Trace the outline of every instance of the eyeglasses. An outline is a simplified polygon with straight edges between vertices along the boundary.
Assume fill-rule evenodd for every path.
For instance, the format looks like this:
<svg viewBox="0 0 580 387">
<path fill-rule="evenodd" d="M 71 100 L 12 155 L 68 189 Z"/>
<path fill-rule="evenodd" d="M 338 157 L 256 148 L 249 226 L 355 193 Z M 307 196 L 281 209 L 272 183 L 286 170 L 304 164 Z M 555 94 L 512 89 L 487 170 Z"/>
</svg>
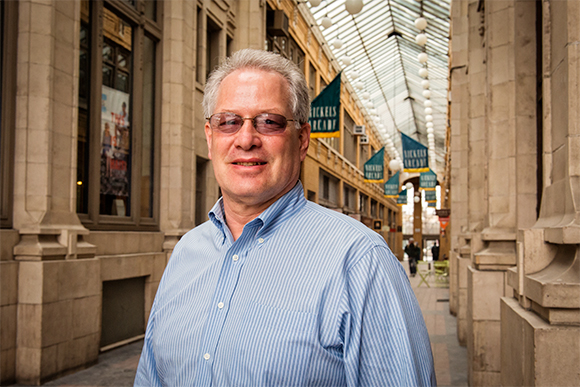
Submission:
<svg viewBox="0 0 580 387">
<path fill-rule="evenodd" d="M 214 114 L 207 119 L 212 130 L 220 132 L 224 134 L 233 134 L 239 131 L 246 120 L 251 120 L 256 131 L 264 135 L 275 135 L 283 133 L 285 130 L 289 121 L 295 121 L 278 114 L 268 113 L 260 114 L 252 118 L 245 118 L 233 113 L 224 112 Z"/>
</svg>

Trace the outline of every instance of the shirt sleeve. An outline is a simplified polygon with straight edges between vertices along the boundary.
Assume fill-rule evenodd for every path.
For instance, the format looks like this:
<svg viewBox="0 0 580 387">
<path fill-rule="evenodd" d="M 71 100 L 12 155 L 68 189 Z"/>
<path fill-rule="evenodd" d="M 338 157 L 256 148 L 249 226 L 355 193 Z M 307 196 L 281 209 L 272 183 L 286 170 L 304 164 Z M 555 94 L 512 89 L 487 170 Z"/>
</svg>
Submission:
<svg viewBox="0 0 580 387">
<path fill-rule="evenodd" d="M 162 386 L 157 370 L 152 344 L 152 337 L 155 327 L 155 318 L 154 309 L 152 309 L 148 323 L 142 351 L 134 383 L 134 387 L 155 386 Z"/>
<path fill-rule="evenodd" d="M 343 325 L 341 330 L 344 334 L 344 357 L 347 385 L 354 386 L 435 386 L 436 382 L 429 336 L 418 303 L 402 266 L 386 246 L 379 246 L 372 249 L 350 268 L 347 273 L 347 288 L 341 300 L 341 308 L 345 314 L 342 319 Z"/>
</svg>

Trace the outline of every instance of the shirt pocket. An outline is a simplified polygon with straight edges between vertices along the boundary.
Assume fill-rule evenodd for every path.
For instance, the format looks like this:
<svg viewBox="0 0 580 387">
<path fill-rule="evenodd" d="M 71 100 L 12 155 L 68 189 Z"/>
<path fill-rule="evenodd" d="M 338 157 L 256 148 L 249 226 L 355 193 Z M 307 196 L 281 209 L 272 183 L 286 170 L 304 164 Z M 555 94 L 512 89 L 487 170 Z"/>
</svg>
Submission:
<svg viewBox="0 0 580 387">
<path fill-rule="evenodd" d="M 310 361 L 316 344 L 315 319 L 314 314 L 298 311 L 286 310 L 253 302 L 249 302 L 236 339 L 238 356 L 235 357 L 235 362 L 240 362 L 236 368 L 246 374 L 247 381 L 251 380 L 253 385 L 270 386 L 303 386 L 309 374 Z"/>
</svg>

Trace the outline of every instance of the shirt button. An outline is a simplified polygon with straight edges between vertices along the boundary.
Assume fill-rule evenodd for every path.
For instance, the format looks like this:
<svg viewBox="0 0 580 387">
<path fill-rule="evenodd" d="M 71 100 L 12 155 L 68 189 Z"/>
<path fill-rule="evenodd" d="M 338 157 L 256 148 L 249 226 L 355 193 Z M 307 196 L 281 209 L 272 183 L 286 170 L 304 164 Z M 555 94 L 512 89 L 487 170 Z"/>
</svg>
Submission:
<svg viewBox="0 0 580 387">
<path fill-rule="evenodd" d="M 232 258 L 233 260 L 234 261 L 238 261 L 239 257 L 236 253 L 235 256 L 234 254 Z"/>
<path fill-rule="evenodd" d="M 210 359 L 210 355 L 209 353 L 205 353 L 203 356 L 206 361 Z"/>
<path fill-rule="evenodd" d="M 219 309 L 222 309 L 224 307 L 224 303 L 223 302 L 219 302 L 217 305 Z"/>
<path fill-rule="evenodd" d="M 259 243 L 263 243 L 264 241 L 264 239 L 263 238 L 259 238 L 258 241 Z"/>
</svg>

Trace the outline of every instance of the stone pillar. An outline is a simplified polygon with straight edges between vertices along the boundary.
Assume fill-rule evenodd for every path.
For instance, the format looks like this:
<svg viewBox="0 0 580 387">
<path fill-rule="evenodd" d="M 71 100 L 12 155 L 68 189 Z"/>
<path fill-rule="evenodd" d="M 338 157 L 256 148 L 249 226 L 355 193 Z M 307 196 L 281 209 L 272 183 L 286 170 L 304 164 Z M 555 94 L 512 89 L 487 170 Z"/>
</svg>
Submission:
<svg viewBox="0 0 580 387">
<path fill-rule="evenodd" d="M 237 49 L 245 48 L 264 49 L 264 43 L 266 35 L 265 27 L 266 11 L 265 1 L 245 0 L 238 0 L 238 13 L 239 17 L 237 21 L 238 25 L 237 40 Z"/>
<path fill-rule="evenodd" d="M 451 50 L 450 85 L 451 107 L 450 118 L 451 144 L 450 148 L 451 158 L 451 183 L 450 196 L 449 200 L 451 209 L 451 221 L 447 231 L 450 235 L 450 313 L 460 316 L 460 292 L 459 287 L 460 267 L 459 263 L 460 251 L 465 242 L 461 235 L 467 231 L 468 224 L 467 211 L 467 192 L 468 188 L 467 171 L 468 135 L 466 122 L 468 117 L 469 105 L 469 87 L 467 75 L 468 31 L 468 2 L 456 0 L 452 2 L 451 9 L 453 24 L 450 46 Z M 458 330 L 458 336 L 462 336 Z"/>
<path fill-rule="evenodd" d="M 483 154 L 484 164 L 475 163 L 471 167 L 475 182 L 481 181 L 479 175 L 487 164 L 487 176 L 482 174 L 487 192 L 483 194 L 487 207 L 473 219 L 480 219 L 485 228 L 479 232 L 479 227 L 473 227 L 473 241 L 480 241 L 481 248 L 475 249 L 472 241 L 471 266 L 468 277 L 468 377 L 471 385 L 500 385 L 501 375 L 500 298 L 509 294 L 506 284 L 506 271 L 516 264 L 516 230 L 532 226 L 536 217 L 535 175 L 536 141 L 536 131 L 532 129 L 536 119 L 536 96 L 535 35 L 535 7 L 524 1 L 487 2 L 483 11 L 485 32 L 485 54 L 487 81 L 477 89 L 487 86 L 485 101 L 487 121 L 470 129 L 470 135 L 479 138 L 480 129 L 487 134 L 487 140 L 483 139 L 482 145 L 487 144 L 487 154 Z M 482 197 L 477 192 L 480 188 L 476 183 L 472 188 L 470 180 L 470 191 L 474 190 L 470 203 L 476 204 Z M 475 143 L 470 147 L 473 152 L 482 147 Z M 474 125 L 478 119 L 474 117 L 469 122 Z"/>
<path fill-rule="evenodd" d="M 19 261 L 18 280 L 18 311 L 16 335 L 16 380 L 20 383 L 39 384 L 44 380 L 67 370 L 84 366 L 97 361 L 99 340 L 101 292 L 99 261 L 94 258 L 96 248 L 82 239 L 89 232 L 81 224 L 76 214 L 76 172 L 78 69 L 80 18 L 80 1 L 49 0 L 42 3 L 22 0 L 19 5 L 18 70 L 16 113 L 14 193 L 14 228 L 20 231 L 20 240 L 13 250 L 15 260 Z"/>
<path fill-rule="evenodd" d="M 423 221 L 423 217 L 422 200 L 419 200 L 419 202 L 413 204 L 413 237 L 418 245 L 421 249 L 421 259 L 423 259 L 423 235 L 422 231 Z M 421 195 L 418 182 L 414 186 L 414 193 Z M 422 196 L 417 196 L 420 198 Z"/>
<path fill-rule="evenodd" d="M 535 225 L 518 230 L 517 267 L 508 272 L 508 285 L 513 288 L 513 297 L 504 297 L 501 304 L 502 384 L 534 386 L 550 385 L 567 386 L 578 385 L 578 365 L 580 361 L 580 243 L 580 207 L 576 199 L 580 194 L 580 163 L 579 118 L 580 100 L 577 89 L 580 78 L 580 27 L 577 22 L 580 15 L 580 5 L 576 0 L 564 1 L 544 1 L 540 12 L 542 31 L 542 108 L 543 116 L 541 121 L 543 153 L 539 168 L 543 169 L 540 215 Z"/>
<path fill-rule="evenodd" d="M 163 247 L 168 259 L 179 238 L 194 226 L 195 180 L 195 154 L 194 117 L 196 112 L 194 105 L 194 94 L 196 86 L 196 69 L 194 59 L 198 57 L 196 45 L 197 15 L 196 3 L 188 1 L 164 1 L 164 25 L 171 27 L 163 29 L 163 91 L 162 110 L 161 159 L 160 220 L 161 230 L 165 231 L 165 240 Z M 205 47 L 205 35 L 201 40 Z M 205 59 L 197 62 L 205 63 Z M 205 74 L 204 68 L 201 74 Z"/>
</svg>

